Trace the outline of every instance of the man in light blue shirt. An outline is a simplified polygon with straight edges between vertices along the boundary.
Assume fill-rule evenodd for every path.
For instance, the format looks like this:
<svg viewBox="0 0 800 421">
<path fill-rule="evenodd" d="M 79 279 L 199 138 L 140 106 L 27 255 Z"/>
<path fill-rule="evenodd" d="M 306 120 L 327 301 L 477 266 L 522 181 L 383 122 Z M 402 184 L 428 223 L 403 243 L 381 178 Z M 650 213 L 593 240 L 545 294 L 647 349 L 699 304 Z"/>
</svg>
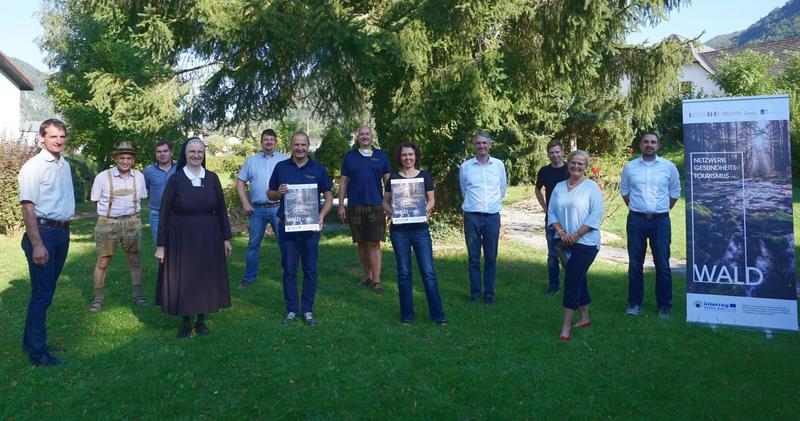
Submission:
<svg viewBox="0 0 800 421">
<path fill-rule="evenodd" d="M 167 182 L 170 176 L 174 174 L 176 166 L 172 158 L 173 151 L 169 143 L 165 140 L 159 140 L 156 144 L 155 151 L 156 162 L 152 165 L 145 168 L 143 172 L 149 199 L 149 218 L 152 237 L 154 242 L 156 241 L 160 213 L 160 207 L 162 195 Z"/>
<path fill-rule="evenodd" d="M 627 315 L 637 315 L 640 311 L 644 294 L 643 264 L 648 240 L 651 249 L 656 270 L 656 297 L 659 317 L 664 318 L 669 317 L 672 304 L 672 281 L 669 263 L 671 238 L 671 227 L 669 212 L 680 197 L 681 190 L 678 170 L 673 163 L 656 155 L 661 143 L 654 133 L 646 133 L 641 137 L 640 144 L 641 156 L 627 163 L 623 169 L 621 177 L 620 192 L 629 209 L 626 231 L 629 260 L 628 274 L 629 278 L 628 306 Z"/>
<path fill-rule="evenodd" d="M 63 364 L 63 360 L 54 357 L 50 354 L 59 350 L 48 346 L 46 326 L 47 311 L 52 302 L 57 281 L 61 273 L 68 253 L 70 238 L 70 220 L 75 212 L 75 200 L 70 165 L 61 154 L 67 143 L 67 127 L 61 120 L 47 119 L 40 125 L 38 137 L 42 150 L 23 165 L 18 174 L 21 210 L 25 231 L 21 244 L 27 259 L 30 277 L 31 293 L 27 309 L 23 340 L 23 349 L 34 366 L 55 366 Z"/>
<path fill-rule="evenodd" d="M 278 237 L 278 207 L 280 203 L 269 200 L 267 196 L 268 184 L 277 163 L 290 158 L 285 154 L 277 151 L 277 133 L 271 129 L 265 129 L 261 135 L 262 151 L 247 158 L 237 177 L 236 184 L 236 189 L 245 212 L 249 216 L 248 227 L 249 238 L 246 254 L 246 267 L 244 277 L 238 288 L 243 289 L 249 287 L 256 279 L 259 267 L 261 242 L 262 242 L 267 224 L 271 226 L 274 234 Z M 250 182 L 250 193 L 248 197 L 245 185 Z"/>
<path fill-rule="evenodd" d="M 471 302 L 475 302 L 483 295 L 484 302 L 489 305 L 495 305 L 495 277 L 500 225 L 500 212 L 506 189 L 506 174 L 503 162 L 488 155 L 492 142 L 488 133 L 482 131 L 475 134 L 473 140 L 476 156 L 462 163 L 459 174 L 460 186 L 464 201 L 462 205 L 465 237 L 468 252 Z M 481 248 L 484 254 L 483 286 L 482 286 L 480 264 Z"/>
</svg>

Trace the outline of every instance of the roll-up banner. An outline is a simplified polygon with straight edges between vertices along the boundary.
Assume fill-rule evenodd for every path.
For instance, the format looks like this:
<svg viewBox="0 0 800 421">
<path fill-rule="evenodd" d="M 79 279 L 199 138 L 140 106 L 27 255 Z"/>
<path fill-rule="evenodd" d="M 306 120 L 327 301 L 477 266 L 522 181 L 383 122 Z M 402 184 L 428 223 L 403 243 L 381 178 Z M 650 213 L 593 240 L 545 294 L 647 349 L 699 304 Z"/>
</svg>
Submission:
<svg viewBox="0 0 800 421">
<path fill-rule="evenodd" d="M 687 219 L 687 321 L 758 328 L 798 330 L 793 229 L 792 184 L 789 126 L 789 97 L 785 95 L 699 99 L 683 101 Z"/>
</svg>

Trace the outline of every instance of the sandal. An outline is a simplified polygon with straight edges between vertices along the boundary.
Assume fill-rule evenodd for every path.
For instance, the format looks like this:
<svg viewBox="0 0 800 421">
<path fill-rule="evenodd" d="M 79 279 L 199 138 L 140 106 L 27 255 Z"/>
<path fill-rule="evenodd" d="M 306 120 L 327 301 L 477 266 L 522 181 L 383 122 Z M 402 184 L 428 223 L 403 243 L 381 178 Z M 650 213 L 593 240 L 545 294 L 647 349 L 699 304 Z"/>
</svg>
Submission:
<svg viewBox="0 0 800 421">
<path fill-rule="evenodd" d="M 103 300 L 95 299 L 94 298 L 87 310 L 88 311 L 92 313 L 96 313 L 100 311 L 102 309 L 103 305 Z"/>
<path fill-rule="evenodd" d="M 384 290 L 379 282 L 374 282 L 372 286 L 373 286 L 374 292 L 378 295 L 382 295 Z"/>
<path fill-rule="evenodd" d="M 133 300 L 134 304 L 138 306 L 146 306 L 150 304 L 148 300 L 146 300 L 142 295 L 133 298 Z"/>
<path fill-rule="evenodd" d="M 368 279 L 363 279 L 359 281 L 358 285 L 361 286 L 365 286 L 369 287 L 374 285 L 373 281 L 371 279 L 367 278 Z"/>
</svg>

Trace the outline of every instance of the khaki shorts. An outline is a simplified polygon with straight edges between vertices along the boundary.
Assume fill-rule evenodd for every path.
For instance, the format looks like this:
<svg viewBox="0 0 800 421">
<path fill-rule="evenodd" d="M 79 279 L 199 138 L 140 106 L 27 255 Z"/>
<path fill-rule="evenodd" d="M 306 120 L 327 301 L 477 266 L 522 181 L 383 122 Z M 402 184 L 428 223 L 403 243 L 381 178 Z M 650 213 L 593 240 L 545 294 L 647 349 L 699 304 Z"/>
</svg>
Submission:
<svg viewBox="0 0 800 421">
<path fill-rule="evenodd" d="M 140 251 L 141 235 L 141 221 L 138 214 L 124 219 L 114 219 L 99 215 L 95 229 L 96 248 L 98 257 L 105 257 L 113 255 L 118 245 L 121 244 L 126 253 L 137 253 Z"/>
<path fill-rule="evenodd" d="M 386 220 L 383 207 L 379 205 L 357 205 L 346 208 L 346 216 L 351 232 L 352 238 L 354 243 L 369 241 L 384 241 L 386 236 L 385 232 Z"/>
</svg>

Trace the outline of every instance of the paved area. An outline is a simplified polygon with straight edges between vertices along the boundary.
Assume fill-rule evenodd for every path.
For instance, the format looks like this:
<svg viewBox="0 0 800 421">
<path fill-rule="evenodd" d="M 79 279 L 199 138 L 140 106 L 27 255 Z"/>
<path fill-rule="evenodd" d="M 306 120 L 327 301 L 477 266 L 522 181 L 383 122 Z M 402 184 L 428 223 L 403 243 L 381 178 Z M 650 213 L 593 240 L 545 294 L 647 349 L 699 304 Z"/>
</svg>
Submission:
<svg viewBox="0 0 800 421">
<path fill-rule="evenodd" d="M 546 241 L 544 235 L 544 214 L 539 205 L 532 200 L 527 200 L 503 209 L 501 213 L 503 235 L 514 240 L 541 250 L 547 250 Z M 611 233 L 603 231 L 602 236 L 603 243 L 597 258 L 606 262 L 627 265 L 628 261 L 627 249 L 609 246 L 605 244 L 608 240 L 621 240 L 621 238 Z M 672 258 L 669 263 L 674 272 L 685 272 L 686 262 L 682 259 Z M 646 256 L 645 269 L 655 269 L 652 258 L 649 251 Z"/>
</svg>

